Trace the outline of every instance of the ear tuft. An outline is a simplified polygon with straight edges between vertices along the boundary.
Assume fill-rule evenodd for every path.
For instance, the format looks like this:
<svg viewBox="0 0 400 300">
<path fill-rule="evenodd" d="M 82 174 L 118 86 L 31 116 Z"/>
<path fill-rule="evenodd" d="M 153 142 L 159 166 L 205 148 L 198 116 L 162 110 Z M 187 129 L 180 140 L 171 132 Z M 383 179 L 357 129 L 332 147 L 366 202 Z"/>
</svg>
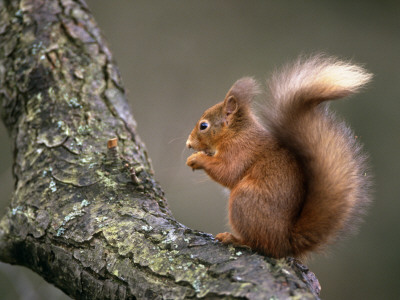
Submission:
<svg viewBox="0 0 400 300">
<path fill-rule="evenodd" d="M 253 98 L 261 93 L 261 91 L 260 87 L 258 83 L 254 78 L 250 77 L 244 77 L 235 82 L 229 91 L 226 96 L 226 99 L 232 96 L 237 99 L 240 103 L 247 103 L 251 102 Z"/>
</svg>

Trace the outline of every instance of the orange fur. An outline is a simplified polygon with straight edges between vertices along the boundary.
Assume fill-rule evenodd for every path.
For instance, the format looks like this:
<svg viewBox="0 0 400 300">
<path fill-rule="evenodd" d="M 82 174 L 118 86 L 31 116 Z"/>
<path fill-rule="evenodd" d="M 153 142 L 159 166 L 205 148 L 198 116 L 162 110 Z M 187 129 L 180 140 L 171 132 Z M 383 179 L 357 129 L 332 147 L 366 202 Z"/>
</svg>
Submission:
<svg viewBox="0 0 400 300">
<path fill-rule="evenodd" d="M 318 55 L 307 59 L 300 59 L 273 76 L 269 83 L 271 100 L 263 107 L 261 123 L 255 116 L 251 108 L 251 101 L 259 92 L 258 84 L 251 78 L 243 78 L 237 81 L 228 92 L 224 101 L 206 110 L 188 138 L 187 146 L 198 151 L 188 158 L 187 165 L 195 169 L 203 169 L 213 179 L 231 190 L 229 202 L 229 220 L 234 234 L 224 233 L 217 235 L 217 239 L 225 243 L 243 244 L 265 254 L 275 257 L 295 256 L 300 257 L 329 243 L 354 225 L 368 202 L 369 179 L 365 174 L 365 157 L 361 153 L 361 147 L 356 141 L 350 129 L 343 123 L 337 121 L 322 102 L 353 94 L 372 77 L 359 66 Z"/>
</svg>

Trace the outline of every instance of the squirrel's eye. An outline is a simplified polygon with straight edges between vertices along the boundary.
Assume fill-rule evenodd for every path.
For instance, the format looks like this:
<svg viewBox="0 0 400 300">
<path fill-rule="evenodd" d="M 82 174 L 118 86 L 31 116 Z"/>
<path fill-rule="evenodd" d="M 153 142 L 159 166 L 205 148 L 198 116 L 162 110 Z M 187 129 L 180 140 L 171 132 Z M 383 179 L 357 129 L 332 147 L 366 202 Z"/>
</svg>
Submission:
<svg viewBox="0 0 400 300">
<path fill-rule="evenodd" d="M 199 130 L 203 130 L 202 131 L 208 128 L 209 124 L 207 122 L 203 122 L 201 123 L 199 128 L 201 129 Z"/>
</svg>

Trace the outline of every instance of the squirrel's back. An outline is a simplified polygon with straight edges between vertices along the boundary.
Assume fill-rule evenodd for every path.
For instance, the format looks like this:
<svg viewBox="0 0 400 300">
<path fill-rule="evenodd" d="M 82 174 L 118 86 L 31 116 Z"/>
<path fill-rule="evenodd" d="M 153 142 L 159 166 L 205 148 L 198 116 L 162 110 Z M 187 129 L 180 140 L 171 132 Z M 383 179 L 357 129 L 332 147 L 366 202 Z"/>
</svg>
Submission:
<svg viewBox="0 0 400 300">
<path fill-rule="evenodd" d="M 301 211 L 291 231 L 291 239 L 292 255 L 301 256 L 312 250 L 316 250 L 353 228 L 357 224 L 364 209 L 370 201 L 369 194 L 370 181 L 367 173 L 366 158 L 356 137 L 346 124 L 337 120 L 333 114 L 328 111 L 327 105 L 322 102 L 347 96 L 356 92 L 373 77 L 360 66 L 319 55 L 306 59 L 301 59 L 292 65 L 285 68 L 280 73 L 276 73 L 269 82 L 271 99 L 262 119 L 275 139 L 295 156 L 305 176 L 305 185 L 306 194 Z"/>
</svg>

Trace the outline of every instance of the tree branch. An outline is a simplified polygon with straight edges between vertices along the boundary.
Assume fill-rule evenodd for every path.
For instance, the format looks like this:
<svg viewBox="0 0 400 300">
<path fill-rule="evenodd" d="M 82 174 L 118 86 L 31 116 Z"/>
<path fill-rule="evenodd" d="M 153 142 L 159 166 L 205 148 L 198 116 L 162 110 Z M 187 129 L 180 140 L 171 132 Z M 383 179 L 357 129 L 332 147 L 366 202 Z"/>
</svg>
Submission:
<svg viewBox="0 0 400 300">
<path fill-rule="evenodd" d="M 117 68 L 93 18 L 84 2 L 77 0 L 10 0 L 0 2 L 0 94 L 2 101 L 2 118 L 14 142 L 14 163 L 15 191 L 8 210 L 0 223 L 0 260 L 30 268 L 74 298 L 85 299 L 106 299 L 161 298 L 176 299 L 200 297 L 211 298 L 217 297 L 259 299 L 297 297 L 307 299 L 318 298 L 318 282 L 307 268 L 292 260 L 276 260 L 256 254 L 248 249 L 221 245 L 211 235 L 189 229 L 173 218 L 161 189 L 155 181 L 146 150 L 136 132 L 136 124 L 130 112 Z M 117 147 L 111 143 L 107 149 L 107 142 L 115 137 L 119 140 Z"/>
</svg>

